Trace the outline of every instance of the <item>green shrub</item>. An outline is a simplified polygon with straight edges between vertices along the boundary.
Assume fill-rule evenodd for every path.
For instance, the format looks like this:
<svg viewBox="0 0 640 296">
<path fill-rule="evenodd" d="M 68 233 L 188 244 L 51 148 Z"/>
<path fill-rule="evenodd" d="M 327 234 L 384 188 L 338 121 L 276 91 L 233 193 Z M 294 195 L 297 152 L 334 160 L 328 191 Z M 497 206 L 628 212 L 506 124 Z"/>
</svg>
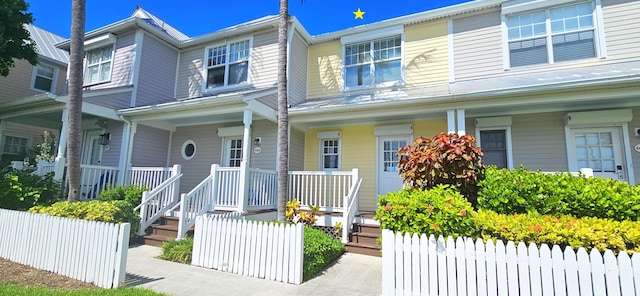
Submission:
<svg viewBox="0 0 640 296">
<path fill-rule="evenodd" d="M 412 189 L 403 189 L 397 192 L 391 192 L 379 197 L 377 210 L 374 218 L 378 220 L 382 229 L 389 229 L 396 232 L 415 233 L 422 233 L 455 237 L 472 235 L 475 231 L 474 217 L 475 213 L 471 205 L 453 186 L 441 185 L 428 190 Z"/>
<path fill-rule="evenodd" d="M 565 214 L 580 217 L 593 217 L 614 219 L 619 221 L 626 220 L 632 220 L 637 221 L 640 217 L 640 187 L 611 179 L 576 177 L 568 173 L 545 174 L 527 170 L 523 167 L 514 170 L 498 169 L 491 167 L 486 170 L 484 179 L 478 183 L 480 189 L 478 193 L 478 208 L 487 209 L 505 214 L 535 212 L 542 214 L 551 214 L 556 215 Z"/>
<path fill-rule="evenodd" d="M 303 281 L 306 281 L 312 278 L 316 275 L 332 262 L 338 258 L 343 254 L 345 247 L 339 240 L 331 238 L 329 235 L 320 230 L 307 226 L 304 228 L 304 246 Z"/>
<path fill-rule="evenodd" d="M 134 208 L 140 204 L 142 199 L 142 192 L 150 190 L 145 186 L 129 185 L 125 186 L 121 185 L 116 185 L 116 186 L 108 188 L 100 192 L 99 197 L 100 200 L 108 201 L 113 200 L 122 200 L 126 201 L 131 204 Z"/>
<path fill-rule="evenodd" d="M 162 253 L 160 256 L 160 258 L 167 260 L 185 264 L 191 264 L 192 259 L 193 247 L 194 239 L 189 237 L 184 239 L 172 241 L 165 242 L 162 246 Z"/>
<path fill-rule="evenodd" d="M 37 205 L 47 206 L 63 199 L 61 192 L 60 183 L 54 180 L 52 174 L 48 174 L 42 177 L 32 174 L 32 172 L 25 170 L 18 170 L 6 169 L 0 171 L 0 208 L 15 210 L 26 210 Z"/>
<path fill-rule="evenodd" d="M 506 241 L 510 240 L 516 242 L 534 243 L 538 244 L 545 243 L 551 245 L 570 246 L 575 249 L 582 247 L 588 250 L 595 248 L 602 250 L 610 249 L 616 252 L 622 251 L 635 252 L 640 251 L 640 222 L 630 221 L 617 221 L 592 217 L 576 218 L 566 215 L 557 217 L 548 215 L 542 215 L 535 213 L 509 215 L 501 214 L 488 210 L 479 210 L 476 217 L 476 222 L 480 231 L 482 239 L 499 239 Z"/>
<path fill-rule="evenodd" d="M 476 139 L 471 135 L 446 134 L 441 133 L 431 139 L 420 137 L 408 146 L 400 148 L 398 152 L 399 160 L 397 169 L 404 180 L 404 184 L 416 189 L 429 189 L 441 184 L 447 184 L 457 186 L 461 193 L 473 203 L 475 203 L 477 191 L 476 182 L 482 178 L 484 168 L 481 158 L 483 154 L 480 148 L 476 146 Z"/>
<path fill-rule="evenodd" d="M 91 201 L 78 201 L 70 203 L 64 201 L 56 203 L 50 206 L 37 206 L 29 209 L 29 212 L 43 214 L 48 214 L 54 216 L 64 217 L 112 223 L 131 223 L 131 233 L 133 236 L 136 232 L 139 224 L 139 215 L 133 211 L 133 206 L 126 201 L 105 201 L 93 200 Z"/>
</svg>

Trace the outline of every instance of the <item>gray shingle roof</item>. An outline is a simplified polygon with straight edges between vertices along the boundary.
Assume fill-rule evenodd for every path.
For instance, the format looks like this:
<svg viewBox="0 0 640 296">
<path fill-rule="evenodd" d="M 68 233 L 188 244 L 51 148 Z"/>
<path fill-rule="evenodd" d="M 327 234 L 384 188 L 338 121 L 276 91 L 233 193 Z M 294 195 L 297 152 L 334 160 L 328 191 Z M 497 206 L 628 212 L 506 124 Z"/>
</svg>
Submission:
<svg viewBox="0 0 640 296">
<path fill-rule="evenodd" d="M 54 45 L 66 39 L 48 31 L 30 24 L 31 25 L 26 25 L 27 30 L 30 32 L 32 40 L 36 41 L 36 47 L 39 55 L 58 61 L 65 64 L 69 64 L 69 57 L 67 52 L 56 47 Z"/>
</svg>

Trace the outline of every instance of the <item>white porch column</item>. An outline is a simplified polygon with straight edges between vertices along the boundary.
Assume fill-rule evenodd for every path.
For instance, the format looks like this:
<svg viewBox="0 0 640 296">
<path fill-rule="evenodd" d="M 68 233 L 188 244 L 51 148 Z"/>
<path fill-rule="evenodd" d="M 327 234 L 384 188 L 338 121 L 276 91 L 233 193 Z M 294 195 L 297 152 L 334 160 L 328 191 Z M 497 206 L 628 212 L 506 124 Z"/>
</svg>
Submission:
<svg viewBox="0 0 640 296">
<path fill-rule="evenodd" d="M 466 127 L 465 116 L 465 109 L 456 109 L 457 125 L 457 134 L 461 136 L 466 134 L 466 130 L 465 125 Z"/>
<path fill-rule="evenodd" d="M 455 110 L 447 110 L 447 118 L 448 132 L 449 134 L 457 132 L 456 131 L 456 125 L 455 114 Z"/>
<path fill-rule="evenodd" d="M 238 211 L 243 213 L 247 212 L 248 206 L 250 176 L 249 167 L 250 169 L 250 159 L 252 143 L 251 137 L 252 111 L 250 110 L 244 110 L 243 119 L 244 129 L 243 127 L 242 158 L 240 168 L 240 177 L 241 187 L 240 194 L 238 202 Z"/>
<path fill-rule="evenodd" d="M 135 133 L 133 130 L 135 124 L 125 121 L 123 128 L 120 153 L 119 158 L 119 172 L 117 182 L 119 184 L 126 185 L 128 182 L 127 177 L 129 168 L 131 167 L 130 160 L 130 151 L 129 147 L 132 146 L 133 140 L 133 136 Z"/>
<path fill-rule="evenodd" d="M 54 180 L 61 181 L 63 177 L 64 173 L 64 169 L 66 164 L 66 159 L 65 157 L 67 140 L 68 118 L 68 112 L 66 107 L 62 111 L 61 122 L 62 120 L 62 125 L 60 135 L 58 141 L 58 147 L 56 156 L 55 160 L 54 175 Z"/>
</svg>

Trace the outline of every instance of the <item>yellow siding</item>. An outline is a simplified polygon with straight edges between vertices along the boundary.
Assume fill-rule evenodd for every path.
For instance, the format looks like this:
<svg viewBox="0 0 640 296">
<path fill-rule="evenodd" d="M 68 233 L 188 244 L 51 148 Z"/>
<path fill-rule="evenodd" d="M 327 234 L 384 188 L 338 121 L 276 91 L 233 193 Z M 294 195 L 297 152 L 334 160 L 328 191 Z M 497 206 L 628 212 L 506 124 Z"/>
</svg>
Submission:
<svg viewBox="0 0 640 296">
<path fill-rule="evenodd" d="M 405 58 L 406 72 L 405 76 L 407 86 L 416 86 L 434 83 L 447 82 L 449 79 L 449 67 L 447 26 L 447 22 L 438 22 L 440 23 L 429 24 L 405 28 Z"/>
<path fill-rule="evenodd" d="M 315 98 L 323 96 L 334 95 L 339 94 L 343 85 L 342 72 L 342 51 L 340 41 L 336 41 L 312 46 L 309 48 L 308 59 L 309 63 L 308 70 L 308 98 Z"/>
<path fill-rule="evenodd" d="M 432 120 L 428 120 L 416 121 L 413 124 L 414 138 L 420 137 L 431 138 L 439 133 L 446 133 L 448 130 L 447 123 L 446 119 L 436 119 Z"/>
</svg>

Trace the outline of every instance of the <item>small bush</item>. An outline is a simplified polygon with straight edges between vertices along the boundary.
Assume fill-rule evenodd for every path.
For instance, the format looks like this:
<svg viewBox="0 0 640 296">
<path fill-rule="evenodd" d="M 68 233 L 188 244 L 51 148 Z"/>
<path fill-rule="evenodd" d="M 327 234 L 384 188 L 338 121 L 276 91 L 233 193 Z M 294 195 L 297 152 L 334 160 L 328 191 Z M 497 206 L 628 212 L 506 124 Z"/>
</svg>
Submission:
<svg viewBox="0 0 640 296">
<path fill-rule="evenodd" d="M 404 180 L 404 184 L 416 189 L 429 189 L 441 184 L 447 184 L 457 186 L 461 193 L 473 203 L 475 203 L 477 189 L 476 184 L 482 177 L 484 169 L 481 158 L 483 154 L 480 148 L 476 146 L 476 140 L 472 135 L 445 134 L 441 133 L 432 138 L 417 138 L 412 144 L 399 149 L 398 171 Z"/>
<path fill-rule="evenodd" d="M 25 170 L 4 169 L 6 170 L 0 170 L 0 208 L 15 210 L 26 210 L 34 206 L 47 206 L 64 199 L 61 193 L 60 183 L 54 180 L 52 174 L 48 174 L 42 177 L 32 174 L 32 172 Z"/>
<path fill-rule="evenodd" d="M 558 217 L 534 213 L 510 215 L 501 214 L 487 210 L 478 210 L 476 220 L 482 239 L 500 239 L 504 241 L 512 240 L 516 243 L 522 242 L 539 244 L 544 243 L 551 245 L 570 246 L 575 249 L 582 247 L 588 250 L 595 248 L 602 250 L 610 249 L 616 252 L 622 251 L 635 252 L 640 251 L 640 222 L 628 221 L 617 221 L 592 217 L 578 218 L 566 215 Z"/>
<path fill-rule="evenodd" d="M 345 247 L 339 240 L 331 238 L 329 235 L 320 230 L 307 226 L 304 230 L 304 250 L 303 281 L 307 281 L 315 276 L 327 266 L 343 254 Z"/>
<path fill-rule="evenodd" d="M 56 203 L 50 206 L 37 206 L 29 209 L 29 212 L 43 214 L 47 214 L 55 216 L 113 223 L 131 223 L 131 233 L 133 236 L 136 232 L 139 224 L 139 215 L 133 211 L 133 207 L 128 202 L 119 200 L 113 201 L 105 201 L 93 200 L 91 201 L 78 201 L 70 203 L 64 201 Z"/>
<path fill-rule="evenodd" d="M 165 242 L 162 246 L 162 253 L 160 256 L 161 259 L 172 261 L 185 264 L 191 264 L 192 259 L 193 247 L 194 239 L 189 237 L 184 239 L 172 241 Z"/>
<path fill-rule="evenodd" d="M 412 189 L 404 189 L 397 192 L 391 192 L 379 197 L 378 206 L 375 217 L 379 222 L 382 229 L 389 229 L 396 232 L 415 233 L 422 233 L 455 237 L 472 235 L 475 231 L 474 219 L 475 213 L 471 205 L 453 186 L 441 185 L 428 190 Z"/>
<path fill-rule="evenodd" d="M 545 174 L 527 170 L 523 167 L 514 170 L 498 169 L 491 167 L 486 170 L 485 179 L 479 182 L 478 203 L 478 208 L 491 210 L 504 214 L 535 212 L 542 214 L 560 215 L 564 214 L 579 217 L 593 217 L 613 219 L 618 221 L 627 220 L 637 221 L 640 217 L 640 187 L 611 179 L 576 177 L 568 173 Z"/>
<path fill-rule="evenodd" d="M 111 200 L 123 200 L 128 202 L 134 207 L 138 206 L 141 202 L 142 198 L 142 192 L 150 190 L 145 186 L 130 185 L 124 186 L 120 185 L 116 185 L 100 192 L 99 197 L 100 200 L 108 201 Z"/>
</svg>

